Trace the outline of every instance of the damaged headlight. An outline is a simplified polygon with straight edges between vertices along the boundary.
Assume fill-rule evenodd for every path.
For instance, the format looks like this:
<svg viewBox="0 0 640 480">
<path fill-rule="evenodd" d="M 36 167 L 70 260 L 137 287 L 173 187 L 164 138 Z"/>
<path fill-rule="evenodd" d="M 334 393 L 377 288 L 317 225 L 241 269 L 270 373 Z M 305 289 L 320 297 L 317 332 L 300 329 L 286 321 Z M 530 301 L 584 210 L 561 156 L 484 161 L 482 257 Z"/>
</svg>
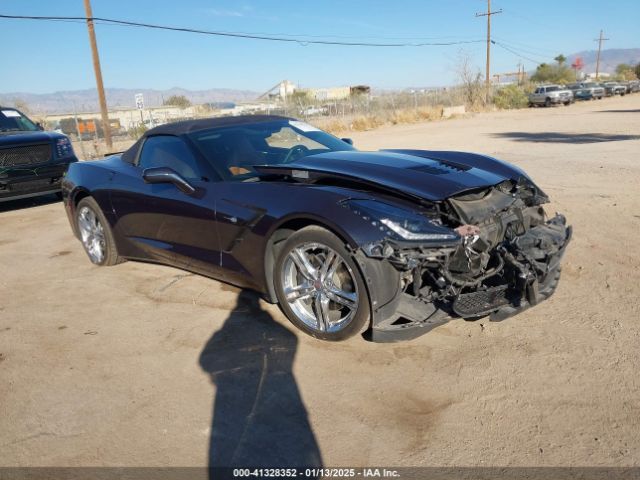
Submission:
<svg viewBox="0 0 640 480">
<path fill-rule="evenodd" d="M 344 203 L 355 213 L 375 226 L 382 225 L 402 240 L 417 241 L 433 241 L 446 242 L 457 241 L 460 237 L 455 233 L 444 227 L 435 224 L 425 217 L 417 213 L 382 202 L 373 200 L 351 200 Z"/>
</svg>

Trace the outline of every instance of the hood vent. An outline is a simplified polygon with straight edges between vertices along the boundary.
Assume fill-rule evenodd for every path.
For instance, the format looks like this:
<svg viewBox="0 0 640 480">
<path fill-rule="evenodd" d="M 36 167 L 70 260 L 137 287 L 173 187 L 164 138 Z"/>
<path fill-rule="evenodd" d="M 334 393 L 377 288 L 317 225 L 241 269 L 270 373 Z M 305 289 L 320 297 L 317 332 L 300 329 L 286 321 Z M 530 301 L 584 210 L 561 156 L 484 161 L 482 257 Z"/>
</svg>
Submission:
<svg viewBox="0 0 640 480">
<path fill-rule="evenodd" d="M 434 160 L 432 164 L 422 165 L 410 167 L 410 169 L 434 175 L 439 175 L 455 173 L 469 170 L 470 168 L 464 165 L 458 164 L 458 163 L 439 160 Z"/>
<path fill-rule="evenodd" d="M 432 165 L 418 165 L 420 166 L 410 167 L 411 170 L 413 170 L 434 175 L 440 175 L 452 173 L 450 169 L 440 167 Z"/>
</svg>

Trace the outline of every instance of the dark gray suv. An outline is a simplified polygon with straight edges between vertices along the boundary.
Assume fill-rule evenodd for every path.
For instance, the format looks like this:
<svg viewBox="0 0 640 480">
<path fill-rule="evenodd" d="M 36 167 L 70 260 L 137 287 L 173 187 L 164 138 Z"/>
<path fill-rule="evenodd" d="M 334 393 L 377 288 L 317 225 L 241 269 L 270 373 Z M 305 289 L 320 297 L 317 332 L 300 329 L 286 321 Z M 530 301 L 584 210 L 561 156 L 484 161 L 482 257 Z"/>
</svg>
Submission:
<svg viewBox="0 0 640 480">
<path fill-rule="evenodd" d="M 70 139 L 65 135 L 54 132 L 45 132 L 42 128 L 17 109 L 0 106 L 0 202 L 4 201 L 49 194 L 60 194 L 61 188 L 61 181 L 70 163 L 79 161 L 74 153 Z"/>
</svg>

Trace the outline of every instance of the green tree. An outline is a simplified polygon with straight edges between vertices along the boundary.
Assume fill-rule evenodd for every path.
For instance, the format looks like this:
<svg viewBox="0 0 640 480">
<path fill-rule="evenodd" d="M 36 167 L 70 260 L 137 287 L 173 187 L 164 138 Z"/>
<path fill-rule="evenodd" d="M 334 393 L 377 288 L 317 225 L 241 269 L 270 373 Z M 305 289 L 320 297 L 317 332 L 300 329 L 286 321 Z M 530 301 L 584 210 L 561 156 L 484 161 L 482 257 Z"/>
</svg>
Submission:
<svg viewBox="0 0 640 480">
<path fill-rule="evenodd" d="M 622 74 L 627 71 L 629 70 L 633 70 L 633 68 L 631 65 L 623 63 L 617 65 L 615 70 L 616 74 Z"/>
<path fill-rule="evenodd" d="M 163 105 L 168 106 L 176 106 L 180 108 L 187 108 L 192 105 L 186 96 L 182 95 L 173 95 L 166 99 L 163 103 Z"/>
<path fill-rule="evenodd" d="M 615 72 L 617 76 L 620 80 L 632 80 L 637 77 L 637 73 L 634 68 L 634 67 L 628 64 L 623 63 L 616 66 Z"/>
<path fill-rule="evenodd" d="M 546 83 L 556 83 L 563 84 L 575 81 L 575 72 L 565 65 L 559 63 L 555 65 L 543 63 L 537 67 L 536 72 L 532 75 L 531 79 L 533 82 Z"/>
<path fill-rule="evenodd" d="M 640 63 L 639 63 L 635 66 L 634 70 L 637 77 L 640 78 Z"/>
<path fill-rule="evenodd" d="M 563 54 L 560 54 L 553 59 L 557 62 L 559 66 L 563 66 L 567 59 L 566 58 Z"/>
</svg>

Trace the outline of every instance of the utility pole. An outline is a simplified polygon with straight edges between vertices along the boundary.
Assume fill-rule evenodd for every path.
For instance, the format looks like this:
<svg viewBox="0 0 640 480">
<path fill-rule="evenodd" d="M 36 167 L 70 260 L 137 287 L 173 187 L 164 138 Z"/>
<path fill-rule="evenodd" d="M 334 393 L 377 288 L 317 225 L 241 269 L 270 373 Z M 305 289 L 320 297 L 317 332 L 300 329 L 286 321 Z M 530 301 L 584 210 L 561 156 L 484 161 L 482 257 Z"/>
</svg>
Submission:
<svg viewBox="0 0 640 480">
<path fill-rule="evenodd" d="M 110 129 L 107 106 L 104 89 L 100 63 L 94 27 L 92 10 L 90 0 L 84 0 L 84 4 L 85 8 L 87 25 L 92 54 L 94 70 L 101 113 L 102 126 L 107 150 L 111 150 L 113 148 Z"/>
<path fill-rule="evenodd" d="M 86 160 L 87 158 L 84 148 L 84 144 L 82 139 L 77 115 L 77 111 L 76 107 L 75 102 L 73 102 L 74 114 L 74 118 L 76 130 L 76 132 L 83 160 Z"/>
<path fill-rule="evenodd" d="M 596 82 L 599 78 L 600 60 L 603 40 L 604 41 L 606 41 L 610 39 L 608 38 L 603 38 L 603 30 L 601 30 L 600 33 L 599 38 L 594 40 L 599 42 L 598 53 L 597 53 L 596 74 Z"/>
<path fill-rule="evenodd" d="M 475 17 L 480 17 L 487 16 L 487 36 L 486 59 L 486 102 L 488 103 L 489 99 L 491 82 L 490 78 L 490 57 L 491 35 L 491 16 L 497 14 L 502 13 L 502 9 L 495 11 L 491 12 L 491 0 L 487 0 L 487 13 L 481 13 L 483 14 L 476 13 Z"/>
</svg>

